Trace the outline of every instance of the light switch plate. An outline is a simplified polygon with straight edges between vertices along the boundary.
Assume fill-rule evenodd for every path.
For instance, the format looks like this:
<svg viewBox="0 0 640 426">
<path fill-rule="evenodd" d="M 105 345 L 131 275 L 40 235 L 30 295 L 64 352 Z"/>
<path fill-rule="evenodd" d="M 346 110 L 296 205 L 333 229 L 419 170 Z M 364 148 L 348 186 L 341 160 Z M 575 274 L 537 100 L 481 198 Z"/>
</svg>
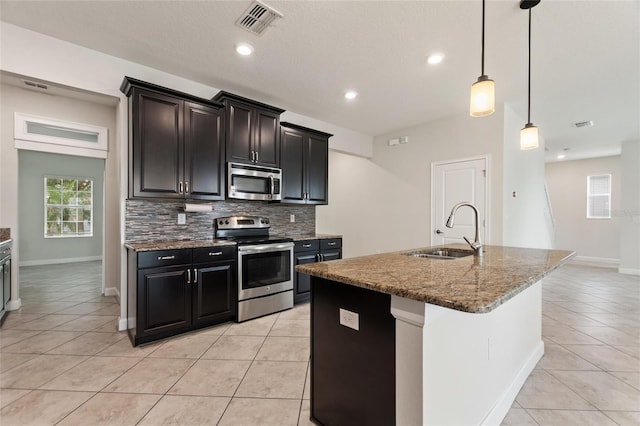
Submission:
<svg viewBox="0 0 640 426">
<path fill-rule="evenodd" d="M 357 313 L 340 308 L 339 310 L 340 324 L 346 327 L 359 331 L 359 314 Z"/>
<path fill-rule="evenodd" d="M 186 224 L 186 214 L 184 213 L 178 213 L 177 223 L 178 225 L 182 225 Z"/>
</svg>

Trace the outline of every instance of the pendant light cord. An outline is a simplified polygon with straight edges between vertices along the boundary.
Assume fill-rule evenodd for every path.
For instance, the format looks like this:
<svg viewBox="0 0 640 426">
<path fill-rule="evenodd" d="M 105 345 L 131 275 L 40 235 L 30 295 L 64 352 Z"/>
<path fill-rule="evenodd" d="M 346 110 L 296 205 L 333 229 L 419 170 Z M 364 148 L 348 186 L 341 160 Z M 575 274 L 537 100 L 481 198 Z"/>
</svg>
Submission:
<svg viewBox="0 0 640 426">
<path fill-rule="evenodd" d="M 530 115 L 531 109 L 531 8 L 529 8 L 529 21 L 528 44 L 528 50 L 529 48 L 528 57 L 528 118 L 526 122 L 531 123 Z"/>
<path fill-rule="evenodd" d="M 483 0 L 482 3 L 482 34 L 481 41 L 482 45 L 481 52 L 481 76 L 484 76 L 484 56 L 485 34 L 485 0 Z"/>
</svg>

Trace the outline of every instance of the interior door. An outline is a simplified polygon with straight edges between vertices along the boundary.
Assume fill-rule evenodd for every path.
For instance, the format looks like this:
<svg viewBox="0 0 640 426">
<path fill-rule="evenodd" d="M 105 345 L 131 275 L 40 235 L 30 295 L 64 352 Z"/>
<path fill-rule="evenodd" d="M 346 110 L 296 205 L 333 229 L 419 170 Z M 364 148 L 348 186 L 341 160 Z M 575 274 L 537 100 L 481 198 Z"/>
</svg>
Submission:
<svg viewBox="0 0 640 426">
<path fill-rule="evenodd" d="M 479 232 L 482 243 L 486 242 L 487 217 L 486 213 L 487 199 L 487 175 L 488 165 L 487 158 L 481 158 L 432 164 L 433 177 L 432 182 L 432 195 L 433 193 L 431 240 L 432 245 L 439 245 L 451 243 L 466 243 L 462 237 L 466 237 L 472 242 L 475 234 L 474 211 L 468 207 L 461 207 L 456 214 L 453 228 L 447 228 L 445 225 L 452 209 L 457 203 L 466 202 L 473 204 L 478 210 L 479 216 Z"/>
</svg>

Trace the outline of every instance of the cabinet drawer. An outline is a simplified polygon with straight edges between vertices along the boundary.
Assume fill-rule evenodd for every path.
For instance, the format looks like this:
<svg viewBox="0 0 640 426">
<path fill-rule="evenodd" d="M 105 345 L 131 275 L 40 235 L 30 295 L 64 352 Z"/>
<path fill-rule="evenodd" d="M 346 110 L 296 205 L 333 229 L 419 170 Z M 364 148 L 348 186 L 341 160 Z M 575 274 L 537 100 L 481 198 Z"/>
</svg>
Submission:
<svg viewBox="0 0 640 426">
<path fill-rule="evenodd" d="M 193 249 L 193 263 L 208 263 L 213 261 L 230 260 L 236 260 L 237 247 L 234 245 L 227 245 L 225 246 L 218 246 L 199 248 Z"/>
<path fill-rule="evenodd" d="M 176 250 L 166 250 L 142 252 L 138 252 L 138 268 L 144 268 L 176 265 L 189 264 L 191 263 L 191 249 L 180 249 Z"/>
<path fill-rule="evenodd" d="M 320 244 L 321 250 L 324 250 L 337 249 L 342 247 L 342 239 L 340 238 L 334 238 L 330 239 L 324 239 L 320 240 Z"/>
<path fill-rule="evenodd" d="M 295 244 L 294 249 L 295 252 L 304 251 L 318 251 L 319 249 L 319 240 L 315 239 L 313 240 L 307 240 L 295 241 L 294 244 Z"/>
</svg>

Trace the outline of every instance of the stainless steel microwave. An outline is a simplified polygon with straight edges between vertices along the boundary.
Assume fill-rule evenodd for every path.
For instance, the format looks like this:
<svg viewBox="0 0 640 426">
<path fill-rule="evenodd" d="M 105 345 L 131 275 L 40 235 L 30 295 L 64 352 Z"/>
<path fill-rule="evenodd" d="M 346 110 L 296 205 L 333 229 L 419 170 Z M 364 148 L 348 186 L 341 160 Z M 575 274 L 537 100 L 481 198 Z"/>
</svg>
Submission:
<svg viewBox="0 0 640 426">
<path fill-rule="evenodd" d="M 249 200 L 259 200 L 276 201 L 281 200 L 281 194 L 282 170 L 277 168 L 259 166 L 228 162 L 228 176 L 227 183 L 228 187 L 227 198 Z"/>
</svg>

